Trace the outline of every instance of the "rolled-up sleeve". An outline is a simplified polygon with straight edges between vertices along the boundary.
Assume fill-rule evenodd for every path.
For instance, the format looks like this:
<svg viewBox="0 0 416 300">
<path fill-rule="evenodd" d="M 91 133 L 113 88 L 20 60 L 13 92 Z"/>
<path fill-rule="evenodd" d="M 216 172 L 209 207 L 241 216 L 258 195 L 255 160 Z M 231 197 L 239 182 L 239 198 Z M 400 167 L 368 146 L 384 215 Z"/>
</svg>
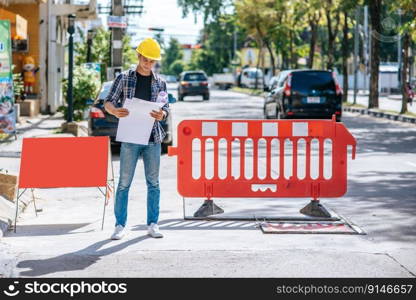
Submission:
<svg viewBox="0 0 416 300">
<path fill-rule="evenodd" d="M 110 89 L 110 91 L 106 98 L 105 97 L 105 102 L 110 102 L 116 107 L 118 107 L 120 102 L 121 102 L 123 95 L 123 82 L 122 80 L 123 74 L 119 74 L 114 81 Z"/>
<path fill-rule="evenodd" d="M 162 110 L 166 112 L 166 114 L 163 120 L 166 120 L 170 113 L 169 102 L 167 102 L 162 108 Z M 166 82 L 163 81 L 162 84 L 161 91 L 167 92 L 167 89 Z"/>
</svg>

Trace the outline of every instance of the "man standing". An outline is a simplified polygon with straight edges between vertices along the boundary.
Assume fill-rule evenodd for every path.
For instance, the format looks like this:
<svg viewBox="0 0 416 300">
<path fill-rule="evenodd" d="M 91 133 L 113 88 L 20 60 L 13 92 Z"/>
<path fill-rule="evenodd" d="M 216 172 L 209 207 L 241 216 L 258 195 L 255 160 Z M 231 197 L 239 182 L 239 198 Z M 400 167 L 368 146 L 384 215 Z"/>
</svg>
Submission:
<svg viewBox="0 0 416 300">
<path fill-rule="evenodd" d="M 121 142 L 120 161 L 120 177 L 116 193 L 114 209 L 116 221 L 116 225 L 115 230 L 111 238 L 118 240 L 124 237 L 126 233 L 125 227 L 127 218 L 128 196 L 131 183 L 134 176 L 136 165 L 139 158 L 143 158 L 147 189 L 147 216 L 148 234 L 155 238 L 162 238 L 163 236 L 160 232 L 157 224 L 159 215 L 159 203 L 160 199 L 159 178 L 159 170 L 161 150 L 161 143 L 166 134 L 159 122 L 166 119 L 169 113 L 169 106 L 167 102 L 161 109 L 152 111 L 150 115 L 156 119 L 151 133 L 148 145 L 144 145 Z M 135 70 L 128 70 L 118 75 L 115 80 L 105 101 L 105 108 L 107 112 L 119 118 L 126 117 L 130 112 L 126 109 L 122 107 L 126 99 L 137 98 L 149 101 L 156 102 L 160 93 L 166 94 L 166 82 L 152 71 L 155 62 L 161 59 L 161 54 L 160 47 L 157 41 L 151 38 L 147 38 L 141 42 L 137 48 L 139 62 Z"/>
</svg>

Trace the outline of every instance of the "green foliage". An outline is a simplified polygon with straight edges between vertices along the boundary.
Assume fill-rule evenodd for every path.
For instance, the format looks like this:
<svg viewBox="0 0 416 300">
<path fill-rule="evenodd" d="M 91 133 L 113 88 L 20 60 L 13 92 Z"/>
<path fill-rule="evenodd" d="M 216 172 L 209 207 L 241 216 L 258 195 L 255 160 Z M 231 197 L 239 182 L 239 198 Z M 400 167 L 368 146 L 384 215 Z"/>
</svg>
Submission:
<svg viewBox="0 0 416 300">
<path fill-rule="evenodd" d="M 168 74 L 177 76 L 182 72 L 183 72 L 185 68 L 185 64 L 181 60 L 177 60 L 173 62 L 170 67 L 170 73 Z"/>
<path fill-rule="evenodd" d="M 216 20 L 206 24 L 203 33 L 204 40 L 202 42 L 202 48 L 197 50 L 193 51 L 191 61 L 186 69 L 191 70 L 204 70 L 209 76 L 215 73 L 222 73 L 224 68 L 229 68 L 233 55 L 234 31 L 236 30 L 240 31 L 239 38 L 236 45 L 241 45 L 244 41 L 244 35 L 240 32 L 242 31 L 237 25 L 235 21 L 235 15 L 221 15 Z"/>
<path fill-rule="evenodd" d="M 24 91 L 24 84 L 23 80 L 22 75 L 21 73 L 14 73 L 12 74 L 13 80 L 13 89 L 14 95 L 16 99 L 22 96 L 22 95 Z M 14 70 L 15 66 L 16 65 L 12 65 L 12 71 Z"/>
<path fill-rule="evenodd" d="M 92 40 L 91 53 L 91 62 L 102 63 L 101 72 L 101 80 L 102 82 L 106 80 L 106 69 L 110 64 L 110 48 L 111 32 L 102 28 L 96 29 L 96 31 Z M 133 64 L 137 62 L 137 56 L 135 51 L 130 45 L 131 41 L 131 37 L 127 35 L 124 35 L 122 40 L 123 58 L 123 68 L 127 69 Z M 87 42 L 81 30 L 78 30 L 79 33 L 83 41 L 74 44 L 74 48 L 76 53 L 75 58 L 75 64 L 79 66 L 84 63 L 86 63 L 88 47 Z"/>
<path fill-rule="evenodd" d="M 184 66 L 182 62 L 180 60 L 182 59 L 183 55 L 180 43 L 177 39 L 171 38 L 168 48 L 165 49 L 165 53 L 163 57 L 162 64 L 162 68 L 161 73 L 171 75 L 177 75 L 183 71 Z M 182 71 L 179 71 L 180 67 L 182 67 Z M 182 64 L 178 63 L 181 62 Z"/>
<path fill-rule="evenodd" d="M 84 112 L 88 106 L 87 101 L 91 99 L 95 99 L 99 91 L 101 83 L 97 79 L 94 72 L 79 66 L 74 67 L 73 88 L 73 104 L 74 120 L 79 121 L 83 119 Z M 62 83 L 63 94 L 66 102 L 67 96 L 68 84 L 68 80 L 64 79 Z M 68 115 L 68 109 L 67 105 L 58 107 L 58 111 L 63 112 L 66 120 Z"/>
<path fill-rule="evenodd" d="M 183 16 L 187 16 L 192 11 L 195 15 L 202 14 L 204 19 L 205 24 L 210 21 L 217 20 L 224 12 L 228 7 L 232 5 L 233 0 L 177 0 L 178 6 L 182 7 Z"/>
<path fill-rule="evenodd" d="M 208 48 L 204 48 L 206 49 L 201 49 L 197 50 L 192 53 L 191 61 L 186 68 L 188 70 L 202 70 L 206 72 L 209 76 L 216 72 L 220 72 L 219 61 L 216 56 L 214 51 Z"/>
<path fill-rule="evenodd" d="M 138 57 L 137 53 L 134 48 L 130 47 L 131 41 L 131 36 L 127 35 L 124 35 L 122 40 L 123 46 L 122 44 L 123 50 L 123 67 L 124 69 L 128 69 L 133 64 L 137 64 L 138 62 Z"/>
</svg>

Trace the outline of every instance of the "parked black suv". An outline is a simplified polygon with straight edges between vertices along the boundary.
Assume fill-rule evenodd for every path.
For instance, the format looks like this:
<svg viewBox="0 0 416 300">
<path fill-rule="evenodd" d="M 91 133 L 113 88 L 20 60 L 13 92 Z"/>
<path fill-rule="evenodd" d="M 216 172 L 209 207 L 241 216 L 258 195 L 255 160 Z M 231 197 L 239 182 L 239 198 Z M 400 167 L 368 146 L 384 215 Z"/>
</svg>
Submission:
<svg viewBox="0 0 416 300">
<path fill-rule="evenodd" d="M 110 90 L 113 81 L 103 83 L 102 87 L 98 96 L 90 108 L 89 112 L 88 121 L 88 131 L 90 136 L 109 136 L 111 141 L 111 145 L 120 145 L 120 143 L 115 140 L 117 132 L 118 122 L 118 118 L 106 112 L 104 108 L 104 100 L 107 96 Z M 166 137 L 164 139 L 162 143 L 162 153 L 167 153 L 168 146 L 171 146 L 173 141 L 173 127 L 172 123 L 171 114 L 169 114 L 166 121 L 160 121 L 162 127 L 166 133 Z M 169 103 L 175 103 L 176 99 L 169 93 Z"/>
<path fill-rule="evenodd" d="M 204 100 L 209 100 L 209 88 L 207 75 L 202 71 L 187 71 L 180 74 L 179 78 L 178 91 L 178 100 L 183 101 L 185 96 L 198 95 L 202 95 Z"/>
<path fill-rule="evenodd" d="M 266 96 L 264 104 L 264 115 L 266 119 L 271 118 L 283 119 L 284 118 L 331 118 L 334 113 L 338 122 L 341 120 L 342 110 L 342 90 L 337 82 L 334 74 L 330 71 L 318 70 L 287 70 L 280 73 L 278 78 L 277 87 Z"/>
</svg>

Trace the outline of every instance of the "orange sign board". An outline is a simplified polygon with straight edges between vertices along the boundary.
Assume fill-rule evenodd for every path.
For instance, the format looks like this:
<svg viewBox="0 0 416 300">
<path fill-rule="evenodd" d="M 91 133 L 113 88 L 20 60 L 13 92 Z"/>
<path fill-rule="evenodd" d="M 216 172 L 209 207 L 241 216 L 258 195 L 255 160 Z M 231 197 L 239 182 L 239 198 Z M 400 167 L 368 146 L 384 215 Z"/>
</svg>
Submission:
<svg viewBox="0 0 416 300">
<path fill-rule="evenodd" d="M 109 154 L 109 140 L 107 136 L 103 137 L 76 137 L 42 138 L 27 138 L 23 139 L 19 179 L 19 188 L 48 188 L 71 187 L 106 187 L 107 181 Z"/>
</svg>

